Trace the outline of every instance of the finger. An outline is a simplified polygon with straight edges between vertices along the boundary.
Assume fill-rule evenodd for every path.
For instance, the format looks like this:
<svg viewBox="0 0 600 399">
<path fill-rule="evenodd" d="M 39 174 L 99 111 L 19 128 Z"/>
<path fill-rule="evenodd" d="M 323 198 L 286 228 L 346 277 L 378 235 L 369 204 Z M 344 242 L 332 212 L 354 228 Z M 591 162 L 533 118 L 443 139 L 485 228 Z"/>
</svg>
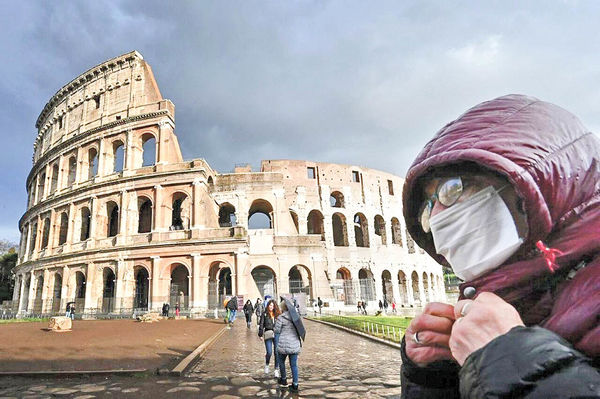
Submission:
<svg viewBox="0 0 600 399">
<path fill-rule="evenodd" d="M 454 308 L 452 305 L 438 302 L 431 302 L 426 305 L 423 311 L 423 314 L 428 314 L 443 317 L 450 319 L 454 319 Z"/>
<path fill-rule="evenodd" d="M 454 320 L 449 319 L 445 317 L 434 316 L 434 315 L 423 314 L 414 319 L 411 323 L 410 328 L 413 332 L 422 331 L 428 330 L 441 333 L 450 333 L 451 331 Z"/>
<path fill-rule="evenodd" d="M 444 334 L 428 330 L 423 331 L 419 331 L 418 334 L 420 345 L 425 346 L 437 346 L 449 348 L 450 334 Z M 410 337 L 415 341 L 414 340 L 413 336 Z"/>
<path fill-rule="evenodd" d="M 452 352 L 447 348 L 429 346 L 423 347 L 415 347 L 409 348 L 407 345 L 406 352 L 407 350 L 407 355 L 412 361 L 418 365 L 423 366 L 435 361 L 447 359 L 453 359 Z"/>
<path fill-rule="evenodd" d="M 454 307 L 454 318 L 457 319 L 466 316 L 466 312 L 472 309 L 472 306 L 474 301 L 472 300 L 468 299 L 466 300 L 462 300 L 458 301 L 456 305 Z M 466 308 L 464 307 L 467 306 Z"/>
</svg>

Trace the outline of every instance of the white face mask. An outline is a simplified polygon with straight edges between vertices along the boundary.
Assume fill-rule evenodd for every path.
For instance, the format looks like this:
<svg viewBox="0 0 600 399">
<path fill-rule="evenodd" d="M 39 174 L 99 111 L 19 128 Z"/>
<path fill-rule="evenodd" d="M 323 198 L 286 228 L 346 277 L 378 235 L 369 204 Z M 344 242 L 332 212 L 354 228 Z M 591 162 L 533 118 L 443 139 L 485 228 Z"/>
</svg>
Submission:
<svg viewBox="0 0 600 399">
<path fill-rule="evenodd" d="M 514 220 L 508 208 L 494 187 L 490 186 L 475 194 L 464 202 L 455 205 L 435 215 L 430 218 L 430 225 L 437 254 L 443 255 L 452 267 L 455 274 L 464 281 L 469 281 L 497 267 L 515 253 L 524 240 L 519 237 Z"/>
</svg>

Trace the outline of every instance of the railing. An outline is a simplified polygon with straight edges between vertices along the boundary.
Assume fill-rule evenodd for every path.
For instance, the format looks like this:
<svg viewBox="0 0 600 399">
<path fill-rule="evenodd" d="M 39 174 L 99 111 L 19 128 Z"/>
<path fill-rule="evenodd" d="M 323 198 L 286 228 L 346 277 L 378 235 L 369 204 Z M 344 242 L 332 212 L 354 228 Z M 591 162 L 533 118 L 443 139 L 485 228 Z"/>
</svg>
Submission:
<svg viewBox="0 0 600 399">
<path fill-rule="evenodd" d="M 392 342 L 399 343 L 405 333 L 405 329 L 401 327 L 393 325 L 381 323 L 377 323 L 357 318 L 353 318 L 332 314 L 319 317 L 314 317 L 315 319 L 320 320 L 338 325 L 373 336 Z"/>
</svg>

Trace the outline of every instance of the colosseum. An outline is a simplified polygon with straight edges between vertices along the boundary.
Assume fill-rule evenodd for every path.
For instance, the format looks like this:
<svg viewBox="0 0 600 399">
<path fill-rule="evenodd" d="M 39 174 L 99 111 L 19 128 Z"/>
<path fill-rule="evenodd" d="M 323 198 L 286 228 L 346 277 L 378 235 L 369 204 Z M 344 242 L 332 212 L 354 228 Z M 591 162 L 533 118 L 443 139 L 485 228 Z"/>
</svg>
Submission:
<svg viewBox="0 0 600 399">
<path fill-rule="evenodd" d="M 62 313 L 67 302 L 75 302 L 80 317 L 108 317 L 160 309 L 164 303 L 179 304 L 184 314 L 201 317 L 220 307 L 224 296 L 235 295 L 253 299 L 267 295 L 295 294 L 307 304 L 319 297 L 332 309 L 355 308 L 356 301 L 366 301 L 373 308 L 384 298 L 398 306 L 413 307 L 445 296 L 442 268 L 423 252 L 406 233 L 401 208 L 402 177 L 359 166 L 295 160 L 263 160 L 257 173 L 248 166 L 238 166 L 230 173 L 218 173 L 203 159 L 183 160 L 175 131 L 174 104 L 161 96 L 150 66 L 136 50 L 95 66 L 65 85 L 48 102 L 37 119 L 32 168 L 26 182 L 29 204 L 19 223 L 21 239 L 12 307 L 21 315 Z"/>
</svg>

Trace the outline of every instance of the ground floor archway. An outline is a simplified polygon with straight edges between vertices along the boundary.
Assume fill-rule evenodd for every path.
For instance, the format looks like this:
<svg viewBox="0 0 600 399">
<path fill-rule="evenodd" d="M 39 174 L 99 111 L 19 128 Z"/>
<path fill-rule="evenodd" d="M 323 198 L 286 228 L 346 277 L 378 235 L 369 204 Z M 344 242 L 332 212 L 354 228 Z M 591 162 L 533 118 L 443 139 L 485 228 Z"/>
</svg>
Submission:
<svg viewBox="0 0 600 399">
<path fill-rule="evenodd" d="M 274 271 L 270 268 L 266 266 L 258 266 L 252 270 L 251 274 L 255 284 L 262 298 L 263 298 L 267 295 L 277 299 L 277 292 L 276 277 Z"/>
<path fill-rule="evenodd" d="M 179 264 L 172 264 L 171 269 L 170 297 L 169 304 L 172 309 L 179 305 L 180 310 L 188 309 L 189 305 L 189 272 L 186 266 Z"/>
<path fill-rule="evenodd" d="M 135 285 L 134 290 L 134 299 L 133 304 L 134 310 L 148 310 L 149 284 L 149 274 L 146 268 L 138 266 L 134 268 L 134 281 Z"/>
</svg>

